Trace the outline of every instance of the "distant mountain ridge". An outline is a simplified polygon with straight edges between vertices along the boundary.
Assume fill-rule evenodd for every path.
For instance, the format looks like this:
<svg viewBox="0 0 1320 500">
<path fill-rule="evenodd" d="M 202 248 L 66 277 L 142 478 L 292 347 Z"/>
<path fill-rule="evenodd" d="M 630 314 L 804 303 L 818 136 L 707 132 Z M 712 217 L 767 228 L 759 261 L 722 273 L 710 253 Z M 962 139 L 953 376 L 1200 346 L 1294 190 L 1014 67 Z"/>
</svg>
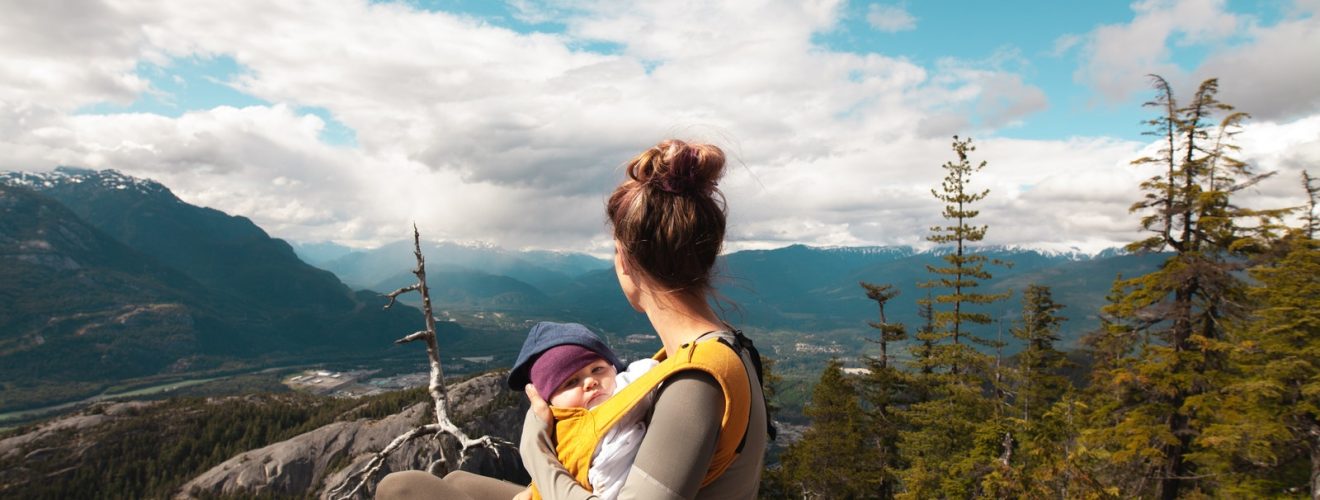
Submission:
<svg viewBox="0 0 1320 500">
<path fill-rule="evenodd" d="M 442 269 L 450 271 L 469 271 L 504 276 L 536 287 L 544 291 L 561 288 L 583 273 L 611 268 L 611 262 L 581 253 L 537 250 L 529 251 L 512 251 L 489 245 L 471 245 L 449 242 L 423 242 L 422 249 L 431 269 Z M 412 241 L 397 241 L 369 250 L 354 251 L 324 263 L 319 266 L 334 273 L 346 282 L 354 285 L 389 292 L 378 285 L 384 282 L 393 283 L 401 269 L 409 269 L 413 261 Z"/>
<path fill-rule="evenodd" d="M 392 349 L 392 340 L 422 324 L 419 312 L 407 306 L 383 312 L 384 299 L 376 292 L 353 292 L 332 274 L 300 262 L 287 243 L 271 237 L 247 219 L 184 203 L 162 185 L 115 172 L 64 168 L 48 173 L 0 172 L 3 223 L 0 227 L 0 259 L 5 260 L 0 295 L 9 298 L 0 315 L 0 408 L 20 407 L 35 402 L 64 399 L 95 392 L 119 379 L 212 369 L 233 361 L 255 366 L 286 360 L 323 356 L 367 355 Z"/>
<path fill-rule="evenodd" d="M 42 381 L 51 381 L 70 394 L 83 394 L 125 377 L 213 368 L 231 362 L 261 365 L 281 359 L 322 355 L 368 356 L 390 347 L 390 341 L 420 325 L 418 312 L 408 307 L 382 312 L 380 294 L 410 283 L 413 260 L 410 242 L 395 242 L 373 250 L 343 253 L 332 245 L 318 248 L 322 255 L 340 254 L 316 267 L 303 262 L 290 244 L 271 237 L 246 218 L 184 203 L 162 184 L 117 173 L 63 167 L 48 173 L 0 172 L 0 209 L 5 210 L 0 230 L 0 296 L 8 300 L 0 310 L 0 409 L 17 407 L 52 388 Z M 939 265 L 948 248 L 920 250 L 909 247 L 817 247 L 793 245 L 777 249 L 738 251 L 720 257 L 715 282 L 720 296 L 735 307 L 722 309 L 729 322 L 748 329 L 864 336 L 877 313 L 857 282 L 892 283 L 903 292 L 886 308 L 890 319 L 918 328 L 916 301 L 927 293 L 917 285 L 930 279 L 926 266 Z M 424 248 L 437 313 L 467 312 L 466 318 L 502 318 L 499 328 L 516 328 L 524 320 L 580 321 L 616 337 L 650 331 L 646 317 L 633 310 L 620 292 L 611 262 L 581 253 L 506 250 L 488 245 L 425 243 Z M 990 267 L 995 278 L 984 285 L 988 291 L 1019 291 L 1032 282 L 1051 286 L 1070 321 L 1064 325 L 1065 346 L 1091 328 L 1115 275 L 1135 276 L 1156 268 L 1163 255 L 1131 255 L 1116 249 L 1095 253 L 1026 249 L 1019 247 L 982 247 L 973 250 L 1014 264 L 1009 268 Z M 984 311 L 1005 321 L 989 327 L 1005 333 L 1021 310 L 1017 295 Z M 481 348 L 516 349 L 517 336 L 494 336 Z M 446 340 L 459 338 L 463 329 L 453 322 L 442 322 Z M 353 292 L 345 283 L 374 290 Z"/>
<path fill-rule="evenodd" d="M 36 191 L 43 191 L 69 185 L 86 184 L 108 190 L 132 190 L 145 195 L 166 194 L 173 196 L 169 189 L 154 180 L 138 178 L 126 175 L 112 169 L 98 171 L 93 169 L 65 166 L 60 166 L 49 172 L 37 172 L 15 171 L 0 172 L 0 184 L 17 187 L 23 187 Z"/>
<path fill-rule="evenodd" d="M 113 170 L 99 172 L 61 167 L 29 184 L 35 190 L 64 204 L 89 223 L 129 246 L 183 272 L 209 287 L 248 301 L 280 301 L 306 307 L 340 309 L 352 306 L 351 291 L 333 275 L 303 263 L 284 241 L 272 238 L 245 217 L 231 216 L 217 210 L 190 205 L 180 200 L 168 189 L 156 182 L 132 178 Z M 3 183 L 14 178 L 13 173 L 0 179 Z M 23 179 L 32 174 L 19 174 Z"/>
<path fill-rule="evenodd" d="M 858 282 L 893 283 L 902 293 L 885 309 L 891 321 L 905 322 L 912 331 L 919 325 L 916 301 L 927 294 L 918 284 L 931 280 L 928 266 L 944 265 L 942 258 L 950 249 L 938 248 L 921 251 L 901 246 L 887 252 L 872 248 L 862 251 L 792 245 L 781 249 L 737 252 L 724 256 L 721 263 L 719 291 L 738 306 L 746 322 L 766 328 L 780 328 L 804 331 L 827 331 L 837 329 L 866 329 L 865 322 L 877 320 L 876 303 L 867 299 Z M 1051 286 L 1056 299 L 1067 307 L 1062 314 L 1072 319 L 1063 327 L 1072 340 L 1095 325 L 1095 316 L 1116 274 L 1137 275 L 1153 269 L 1164 257 L 1157 255 L 1130 255 L 1120 251 L 1104 251 L 1093 254 L 989 246 L 970 249 L 991 258 L 1011 262 L 1011 267 L 986 265 L 995 278 L 985 284 L 989 291 L 1019 291 L 1031 282 Z M 983 311 L 1006 320 L 1003 326 L 1006 336 L 1010 321 L 1021 315 L 1020 297 L 1016 295 Z"/>
<path fill-rule="evenodd" d="M 892 283 L 903 292 L 887 309 L 891 320 L 904 322 L 914 329 L 918 324 L 916 301 L 926 293 L 916 285 L 931 279 L 926 266 L 943 265 L 942 257 L 953 250 L 945 247 L 918 249 L 909 246 L 819 247 L 797 244 L 775 249 L 737 251 L 720 257 L 715 284 L 720 295 L 734 307 L 727 312 L 730 320 L 749 327 L 803 331 L 866 330 L 866 322 L 875 319 L 875 304 L 867 299 L 857 282 Z M 424 252 L 443 274 L 432 275 L 432 289 L 447 291 L 435 297 L 437 306 L 446 309 L 502 312 L 514 315 L 588 323 L 617 333 L 648 330 L 645 318 L 634 312 L 618 291 L 612 266 L 601 260 L 598 269 L 582 271 L 566 280 L 562 274 L 528 264 L 534 261 L 521 252 L 489 247 L 474 248 L 455 244 L 430 244 Z M 1070 342 L 1097 325 L 1095 317 L 1114 278 L 1120 273 L 1130 276 L 1150 271 L 1164 258 L 1159 255 L 1132 255 L 1116 247 L 1096 252 L 1031 248 L 1024 246 L 983 246 L 968 249 L 1013 264 L 1009 267 L 986 266 L 995 278 L 985 284 L 990 291 L 1019 291 L 1034 282 L 1051 286 L 1056 299 L 1067 307 L 1063 314 L 1071 319 L 1064 327 Z M 355 252 L 325 265 L 329 269 L 365 280 L 373 267 L 391 270 L 395 275 L 365 286 L 384 293 L 408 282 L 397 269 L 412 252 L 401 242 L 364 252 Z M 1020 312 L 1020 299 L 1016 295 L 986 311 L 1005 320 L 1000 326 L 1005 333 Z M 543 279 L 547 273 L 558 279 Z M 485 260 L 471 258 L 479 253 Z"/>
</svg>

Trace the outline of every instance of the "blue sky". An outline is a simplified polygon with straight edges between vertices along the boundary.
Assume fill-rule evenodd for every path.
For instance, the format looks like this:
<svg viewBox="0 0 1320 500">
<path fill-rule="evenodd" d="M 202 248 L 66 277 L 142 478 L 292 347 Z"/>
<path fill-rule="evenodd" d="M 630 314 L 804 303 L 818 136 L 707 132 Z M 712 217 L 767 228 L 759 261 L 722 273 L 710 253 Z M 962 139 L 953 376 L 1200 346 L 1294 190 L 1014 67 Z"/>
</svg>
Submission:
<svg viewBox="0 0 1320 500">
<path fill-rule="evenodd" d="M 1077 59 L 1071 53 L 1056 53 L 1056 43 L 1062 37 L 1084 33 L 1098 25 L 1125 21 L 1132 17 L 1132 10 L 1121 2 L 964 2 L 928 1 L 907 3 L 907 10 L 917 20 L 914 29 L 879 34 L 867 24 L 868 2 L 848 3 L 846 21 L 837 29 L 816 38 L 823 46 L 845 51 L 886 53 L 908 58 L 928 68 L 948 59 L 977 62 L 1003 58 L 1003 64 L 1021 74 L 1025 82 L 1041 88 L 1049 99 L 1048 108 L 999 133 L 1007 136 L 1038 139 L 1056 139 L 1074 135 L 1110 135 L 1134 139 L 1138 132 L 1134 126 L 1142 115 L 1128 103 L 1098 102 L 1087 88 L 1073 79 Z"/>
<path fill-rule="evenodd" d="M 234 82 L 248 70 L 236 62 L 231 56 L 196 56 L 173 58 L 162 64 L 142 62 L 137 65 L 136 74 L 149 83 L 151 89 L 140 94 L 129 103 L 99 102 L 78 109 L 79 114 L 100 115 L 123 113 L 146 113 L 177 118 L 186 112 L 207 110 L 222 106 L 236 107 L 268 106 L 272 103 L 246 93 L 236 88 Z M 315 106 L 298 108 L 299 112 L 315 115 L 326 123 L 319 138 L 330 144 L 352 147 L 357 145 L 355 132 L 335 118 L 329 110 Z"/>
<path fill-rule="evenodd" d="M 1149 115 L 1140 107 L 1141 97 L 1116 101 L 1100 96 L 1076 77 L 1079 47 L 1062 48 L 1060 43 L 1102 25 L 1128 22 L 1135 16 L 1132 7 L 1122 2 L 973 2 L 944 0 L 890 3 L 858 1 L 844 3 L 838 25 L 815 35 L 811 41 L 827 50 L 864 54 L 873 53 L 906 59 L 929 69 L 953 61 L 994 69 L 1004 68 L 1021 75 L 1025 83 L 1042 89 L 1049 100 L 1046 108 L 992 133 L 1006 137 L 1029 139 L 1063 139 L 1074 136 L 1106 136 L 1137 140 L 1143 131 L 1139 123 Z M 152 85 L 129 104 L 102 102 L 83 107 L 79 112 L 90 114 L 141 112 L 177 117 L 185 112 L 228 106 L 268 105 L 272 103 L 235 89 L 233 82 L 248 70 L 227 55 L 174 58 L 164 64 L 140 63 L 135 71 Z M 457 14 L 521 33 L 567 33 L 567 24 L 553 20 L 530 20 L 507 2 L 464 0 L 413 0 L 399 2 L 420 10 Z M 1185 44 L 1172 39 L 1169 61 L 1186 71 L 1194 68 L 1213 50 L 1242 40 L 1226 40 L 1210 44 Z M 327 125 L 320 138 L 331 144 L 356 146 L 356 133 L 323 107 L 310 106 L 297 109 L 320 117 Z M 1280 1 L 1258 2 L 1238 1 L 1227 3 L 1227 10 L 1251 16 L 1266 25 L 1278 22 L 1290 4 Z M 901 8 L 914 18 L 914 26 L 892 32 L 877 31 L 868 21 L 868 14 L 876 5 Z M 573 44 L 574 49 L 605 54 L 618 53 L 620 45 L 587 39 Z"/>
<path fill-rule="evenodd" d="M 1320 1 L 1143 0 L 1132 2 L 1034 2 L 777 0 L 680 1 L 505 1 L 238 0 L 215 4 L 79 1 L 28 4 L 0 22 L 0 168 L 43 170 L 62 164 L 114 169 L 163 182 L 187 201 L 250 217 L 273 234 L 296 241 L 371 246 L 401 238 L 415 220 L 437 238 L 518 247 L 609 252 L 599 216 L 600 199 L 618 180 L 618 164 L 660 139 L 673 136 L 719 144 L 733 160 L 722 186 L 734 207 L 729 249 L 774 247 L 795 243 L 822 245 L 919 244 L 940 210 L 929 194 L 949 156 L 949 135 L 974 136 L 988 166 L 976 183 L 992 190 L 981 213 L 992 227 L 989 243 L 1091 251 L 1123 244 L 1137 236 L 1131 206 L 1144 173 L 1129 166 L 1145 145 L 1142 102 L 1151 95 L 1145 74 L 1162 73 L 1183 96 L 1205 77 L 1221 77 L 1221 98 L 1254 116 L 1240 138 L 1247 161 L 1280 174 L 1247 195 L 1269 207 L 1297 201 L 1293 178 L 1320 160 Z"/>
</svg>

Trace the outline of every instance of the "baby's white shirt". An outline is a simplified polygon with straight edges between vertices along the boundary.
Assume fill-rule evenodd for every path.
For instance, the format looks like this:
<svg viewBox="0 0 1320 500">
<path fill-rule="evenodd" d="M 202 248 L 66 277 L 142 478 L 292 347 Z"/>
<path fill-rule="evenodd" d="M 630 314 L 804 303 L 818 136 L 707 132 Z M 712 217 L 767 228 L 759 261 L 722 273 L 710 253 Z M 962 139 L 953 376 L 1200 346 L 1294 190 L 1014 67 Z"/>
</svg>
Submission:
<svg viewBox="0 0 1320 500">
<path fill-rule="evenodd" d="M 639 449 L 640 443 L 646 431 L 644 417 L 653 404 L 654 393 L 647 395 L 633 408 L 607 433 L 598 446 L 592 460 L 588 476 L 594 494 L 605 500 L 614 500 L 618 495 Z M 626 370 L 616 375 L 615 394 L 649 370 L 659 364 L 655 359 L 646 358 L 630 363 Z"/>
</svg>

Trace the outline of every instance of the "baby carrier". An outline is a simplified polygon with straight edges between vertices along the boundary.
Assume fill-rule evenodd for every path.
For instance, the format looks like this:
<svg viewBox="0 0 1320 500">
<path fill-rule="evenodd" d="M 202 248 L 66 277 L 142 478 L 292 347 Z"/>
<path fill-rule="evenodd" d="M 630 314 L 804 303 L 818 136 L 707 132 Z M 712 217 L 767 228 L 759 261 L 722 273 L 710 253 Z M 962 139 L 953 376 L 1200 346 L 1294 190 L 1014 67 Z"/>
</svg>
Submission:
<svg viewBox="0 0 1320 500">
<path fill-rule="evenodd" d="M 555 419 L 556 450 L 559 460 L 578 483 L 589 489 L 588 474 L 593 455 L 601 440 L 619 420 L 663 382 L 678 373 L 695 370 L 709 374 L 719 383 L 724 397 L 724 407 L 716 449 L 701 485 L 706 486 L 719 477 L 732 463 L 741 451 L 745 442 L 751 407 L 750 380 L 739 353 L 749 351 L 759 384 L 762 370 L 759 355 L 748 338 L 735 329 L 732 343 L 722 336 L 716 341 L 700 342 L 700 338 L 679 348 L 673 357 L 667 357 L 663 348 L 652 357 L 661 363 L 593 409 L 550 407 Z M 767 417 L 767 423 L 772 439 L 775 433 Z M 533 498 L 540 499 L 540 495 L 533 484 Z"/>
</svg>

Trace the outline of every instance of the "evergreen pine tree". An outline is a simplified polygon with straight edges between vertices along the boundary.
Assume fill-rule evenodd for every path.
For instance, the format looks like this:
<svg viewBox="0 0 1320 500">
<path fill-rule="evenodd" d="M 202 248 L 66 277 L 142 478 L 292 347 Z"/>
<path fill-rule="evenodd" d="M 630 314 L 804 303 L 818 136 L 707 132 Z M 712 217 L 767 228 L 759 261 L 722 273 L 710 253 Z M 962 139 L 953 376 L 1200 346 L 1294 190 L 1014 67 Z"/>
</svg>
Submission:
<svg viewBox="0 0 1320 500">
<path fill-rule="evenodd" d="M 917 300 L 918 308 L 918 315 L 923 321 L 915 336 L 919 343 L 911 346 L 909 350 L 913 358 L 912 365 L 922 376 L 930 375 L 934 372 L 933 356 L 935 342 L 942 338 L 936 331 L 934 323 L 934 303 L 932 291 L 927 290 L 927 297 Z"/>
<path fill-rule="evenodd" d="M 1153 493 L 1164 499 L 1176 498 L 1189 487 L 1199 488 L 1196 439 L 1206 423 L 1201 397 L 1208 389 L 1225 385 L 1226 322 L 1242 314 L 1245 286 L 1234 272 L 1241 268 L 1243 243 L 1251 238 L 1235 221 L 1243 217 L 1272 214 L 1243 209 L 1232 204 L 1230 196 L 1265 177 L 1253 174 L 1248 164 L 1234 158 L 1231 138 L 1246 115 L 1215 99 L 1219 84 L 1213 78 L 1202 83 L 1188 105 L 1180 108 L 1167 81 L 1155 75 L 1156 98 L 1147 105 L 1161 110 L 1158 116 L 1148 122 L 1162 145 L 1155 156 L 1136 159 L 1134 165 L 1159 165 L 1161 172 L 1140 185 L 1146 194 L 1131 210 L 1144 213 L 1140 225 L 1152 235 L 1127 247 L 1134 252 L 1172 251 L 1170 256 L 1157 271 L 1119 283 L 1125 297 L 1105 310 L 1153 338 L 1138 354 L 1128 375 L 1104 381 L 1121 402 L 1107 418 L 1115 419 L 1112 428 L 1092 428 L 1084 434 L 1091 445 L 1110 452 L 1115 463 L 1136 463 L 1145 480 L 1123 482 L 1127 494 L 1143 495 Z M 1211 121 L 1214 114 L 1227 114 L 1216 128 Z"/>
<path fill-rule="evenodd" d="M 1069 465 L 1086 471 L 1080 484 L 1068 483 L 1069 488 L 1078 494 L 1118 497 L 1124 489 L 1134 496 L 1136 492 L 1148 492 L 1150 482 L 1146 455 L 1151 451 L 1137 440 L 1131 440 L 1135 448 L 1118 446 L 1124 436 L 1113 433 L 1125 419 L 1127 407 L 1146 403 L 1147 392 L 1142 390 L 1143 376 L 1137 370 L 1139 360 L 1145 359 L 1149 328 L 1128 309 L 1123 299 L 1129 294 L 1121 273 L 1115 279 L 1099 316 L 1100 326 L 1082 339 L 1092 362 L 1089 383 L 1082 393 L 1078 411 L 1077 438 L 1080 443 L 1068 457 Z"/>
<path fill-rule="evenodd" d="M 948 344 L 938 345 L 933 355 L 936 365 L 946 368 L 953 374 L 985 368 L 986 357 L 975 350 L 972 344 L 993 348 L 996 342 L 971 332 L 972 325 L 986 325 L 992 322 L 991 314 L 970 310 L 973 305 L 982 306 L 1006 299 L 1008 294 L 976 293 L 975 289 L 993 276 L 986 270 L 986 264 L 1005 264 L 974 252 L 972 245 L 983 240 L 989 227 L 972 225 L 972 220 L 979 215 L 979 210 L 972 209 L 972 205 L 984 199 L 989 193 L 988 189 L 977 192 L 970 190 L 971 175 L 986 166 L 985 160 L 974 166 L 969 159 L 969 153 L 976 151 L 971 139 L 961 140 L 955 135 L 952 148 L 959 160 L 947 162 L 941 167 L 947 171 L 940 190 L 930 190 L 933 196 L 946 204 L 942 213 L 949 225 L 931 227 L 932 234 L 925 239 L 939 245 L 952 245 L 951 251 L 942 256 L 943 266 L 927 266 L 927 270 L 936 278 L 919 284 L 919 287 L 945 291 L 934 297 L 935 304 L 946 307 L 934 309 L 932 318 L 939 340 L 948 340 Z"/>
<path fill-rule="evenodd" d="M 1262 243 L 1269 247 L 1259 265 L 1249 271 L 1256 284 L 1247 292 L 1254 308 L 1248 319 L 1232 323 L 1234 347 L 1229 353 L 1234 378 L 1222 392 L 1205 397 L 1213 407 L 1214 419 L 1197 441 L 1207 449 L 1204 460 L 1213 462 L 1222 492 L 1233 496 L 1267 496 L 1283 491 L 1309 491 L 1313 498 L 1320 498 L 1320 311 L 1316 308 L 1320 290 L 1320 249 L 1313 237 L 1317 191 L 1308 172 L 1302 172 L 1302 182 L 1308 198 L 1301 227 L 1288 230 L 1284 237 Z"/>
<path fill-rule="evenodd" d="M 1059 329 L 1065 318 L 1057 314 L 1064 307 L 1054 301 L 1049 287 L 1031 283 L 1023 293 L 1023 310 L 1019 325 L 1012 329 L 1013 336 L 1023 341 L 1026 347 L 1018 354 L 1019 384 L 1016 389 L 1015 404 L 1023 421 L 1030 422 L 1037 418 L 1071 390 L 1071 383 L 1062 373 L 1071 364 L 1064 354 L 1054 347 L 1054 343 L 1061 340 Z"/>
<path fill-rule="evenodd" d="M 987 496 L 1004 497 L 1059 497 L 1067 489 L 1069 466 L 1067 462 L 1067 447 L 1075 431 L 1075 401 L 1065 399 L 1073 389 L 1064 372 L 1072 363 L 1053 344 L 1060 340 L 1059 327 L 1066 319 L 1057 314 L 1064 307 L 1053 301 L 1050 288 L 1032 283 L 1024 292 L 1022 317 L 1012 331 L 1013 336 L 1023 341 L 1025 347 L 1017 356 L 1012 387 L 1014 413 L 1008 420 L 1011 429 L 1006 438 L 1013 441 L 1004 444 L 1000 462 L 981 483 Z"/>
<path fill-rule="evenodd" d="M 930 372 L 921 378 L 926 400 L 911 405 L 903 415 L 912 428 L 901 433 L 901 452 L 908 467 L 901 475 L 906 490 L 904 496 L 922 498 L 934 496 L 963 497 L 974 495 L 980 486 L 980 479 L 996 467 L 992 464 L 1005 456 L 1011 443 L 1005 419 L 997 417 L 995 403 L 984 395 L 988 357 L 976 350 L 974 346 L 997 347 L 997 343 L 973 332 L 972 326 L 989 324 L 993 319 L 989 314 L 973 310 L 972 306 L 983 306 L 1007 298 L 1007 294 L 976 293 L 975 289 L 993 277 L 986 269 L 986 264 L 1002 264 L 974 251 L 972 245 L 984 239 L 988 226 L 974 226 L 971 221 L 980 213 L 971 206 L 986 197 L 989 190 L 975 191 L 970 190 L 971 175 L 987 164 L 983 161 L 974 166 L 968 157 L 975 149 L 970 139 L 962 140 L 955 136 L 952 146 L 958 160 L 945 163 L 942 167 L 946 172 L 940 191 L 932 190 L 933 196 L 946 204 L 942 214 L 948 225 L 932 227 L 928 241 L 952 247 L 942 258 L 944 266 L 927 266 L 935 278 L 918 286 L 942 292 L 922 304 L 931 307 L 931 329 L 917 337 L 930 342 L 930 349 L 919 362 Z"/>
<path fill-rule="evenodd" d="M 1250 274 L 1259 283 L 1248 292 L 1257 305 L 1250 319 L 1234 329 L 1236 341 L 1232 356 L 1236 377 L 1217 397 L 1213 421 L 1197 440 L 1206 449 L 1204 461 L 1211 462 L 1219 475 L 1220 494 L 1241 497 L 1273 496 L 1285 491 L 1308 491 L 1312 498 L 1320 498 L 1320 308 L 1316 307 L 1320 292 L 1320 247 L 1301 230 L 1282 243 L 1290 248 L 1280 261 L 1252 269 Z"/>
<path fill-rule="evenodd" d="M 1315 178 L 1311 176 L 1308 171 L 1303 171 L 1302 174 L 1304 188 L 1308 196 L 1308 201 L 1305 207 L 1306 212 L 1303 216 L 1304 224 L 1303 230 L 1307 239 L 1314 239 L 1317 226 L 1317 219 L 1320 215 L 1317 212 L 1317 198 L 1320 197 L 1320 187 L 1314 184 Z"/>
<path fill-rule="evenodd" d="M 858 283 L 866 292 L 868 298 L 877 302 L 880 322 L 869 322 L 870 326 L 878 331 L 877 337 L 875 341 L 881 347 L 881 355 L 878 360 L 881 367 L 889 367 L 888 345 L 892 342 L 902 341 L 907 338 L 906 327 L 900 323 L 889 323 L 886 318 L 885 309 L 886 303 L 901 292 L 891 284 L 878 285 L 869 283 L 863 281 Z"/>
<path fill-rule="evenodd" d="M 803 411 L 811 420 L 811 427 L 783 453 L 776 481 L 791 494 L 805 498 L 851 498 L 874 497 L 881 485 L 881 475 L 877 465 L 876 452 L 866 438 L 868 421 L 858 401 L 858 395 L 852 381 L 843 373 L 841 363 L 833 358 L 827 365 L 813 391 L 810 403 Z"/>
<path fill-rule="evenodd" d="M 868 298 L 877 302 L 880 321 L 868 323 L 878 331 L 876 341 L 882 349 L 879 358 L 867 357 L 869 373 L 862 381 L 861 389 L 868 406 L 867 410 L 872 422 L 869 428 L 869 439 L 876 452 L 881 483 L 873 495 L 880 498 L 893 498 L 898 488 L 898 472 L 901 468 L 898 446 L 900 430 L 903 426 L 900 412 L 894 411 L 911 403 L 914 396 L 911 389 L 911 377 L 896 368 L 889 360 L 888 343 L 907 339 L 906 327 L 901 323 L 888 323 L 885 308 L 888 301 L 899 294 L 899 290 L 890 284 L 878 285 L 863 282 L 859 285 L 866 291 Z"/>
</svg>

